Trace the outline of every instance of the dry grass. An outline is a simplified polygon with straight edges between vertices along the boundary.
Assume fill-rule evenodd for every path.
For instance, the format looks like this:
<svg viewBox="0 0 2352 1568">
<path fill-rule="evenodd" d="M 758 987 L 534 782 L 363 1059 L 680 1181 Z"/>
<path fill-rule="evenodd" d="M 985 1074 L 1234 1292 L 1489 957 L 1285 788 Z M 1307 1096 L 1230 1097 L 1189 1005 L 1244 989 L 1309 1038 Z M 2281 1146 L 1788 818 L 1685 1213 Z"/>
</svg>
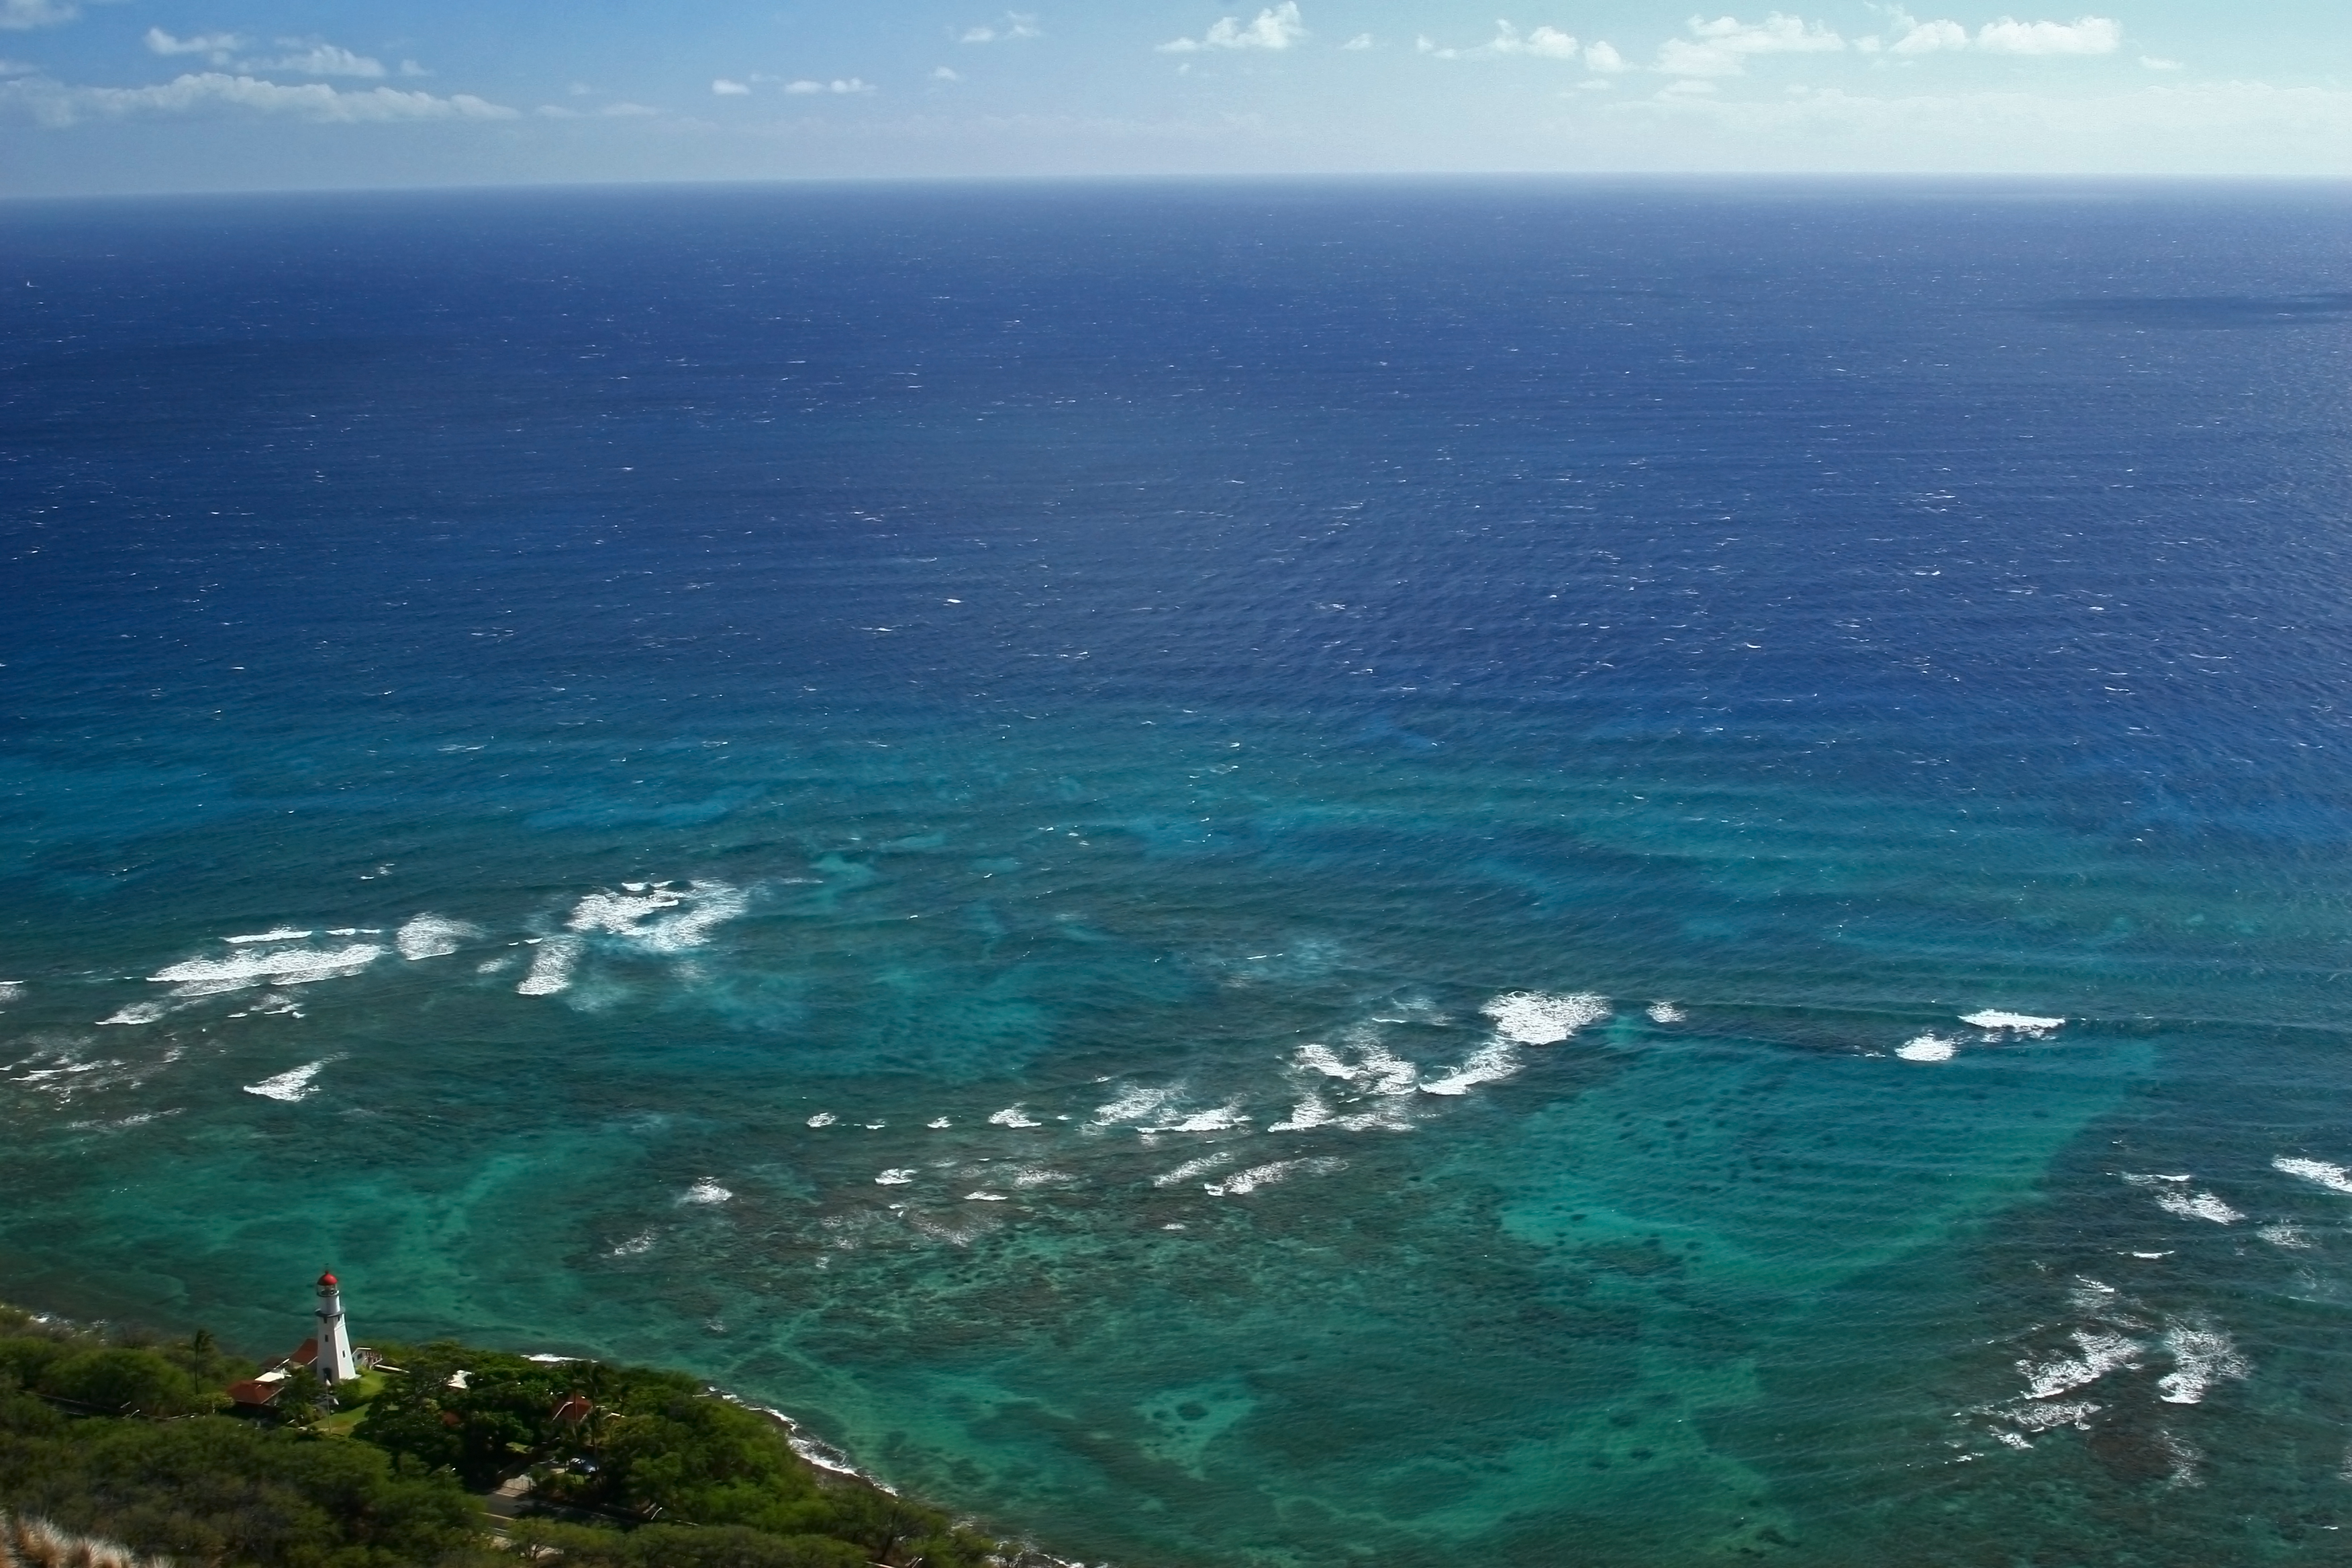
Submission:
<svg viewBox="0 0 2352 1568">
<path fill-rule="evenodd" d="M 169 1559 L 143 1557 L 117 1543 L 75 1535 L 39 1520 L 0 1513 L 0 1568 L 173 1568 Z"/>
</svg>

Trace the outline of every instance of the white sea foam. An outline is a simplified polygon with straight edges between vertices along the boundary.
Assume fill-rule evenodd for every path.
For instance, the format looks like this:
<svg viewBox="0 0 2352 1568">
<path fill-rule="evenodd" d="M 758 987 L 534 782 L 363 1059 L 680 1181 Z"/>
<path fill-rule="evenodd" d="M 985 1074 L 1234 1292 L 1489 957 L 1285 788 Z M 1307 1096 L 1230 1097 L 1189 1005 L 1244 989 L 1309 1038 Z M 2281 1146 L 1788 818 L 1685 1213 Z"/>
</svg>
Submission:
<svg viewBox="0 0 2352 1568">
<path fill-rule="evenodd" d="M 2039 1433 L 2064 1426 L 2087 1426 L 2088 1418 L 2103 1407 L 2090 1401 L 2059 1401 L 2044 1403 L 2021 1403 L 2005 1409 L 2000 1413 L 2025 1432 Z M 2021 1443 L 2013 1446 L 2031 1446 Z"/>
<path fill-rule="evenodd" d="M 646 951 L 659 953 L 681 952 L 706 944 L 716 927 L 742 914 L 749 905 L 748 896 L 740 889 L 721 882 L 697 879 L 681 892 L 661 883 L 642 893 L 597 891 L 581 899 L 566 923 L 568 930 L 583 933 L 604 933 L 622 938 Z"/>
<path fill-rule="evenodd" d="M 992 1202 L 998 1203 L 1009 1201 L 1004 1194 L 982 1190 L 977 1190 L 964 1194 L 964 1201 Z"/>
<path fill-rule="evenodd" d="M 650 1229 L 618 1244 L 610 1249 L 608 1256 L 619 1258 L 639 1256 L 652 1249 L 656 1240 L 656 1233 Z"/>
<path fill-rule="evenodd" d="M 1187 1162 L 1154 1179 L 1154 1186 L 1161 1188 L 1174 1186 L 1228 1163 L 1235 1157 L 1232 1150 L 1223 1150 Z"/>
<path fill-rule="evenodd" d="M 1653 1022 L 1663 1025 L 1679 1024 L 1687 1021 L 1687 1013 L 1675 1002 L 1664 1000 L 1651 1003 L 1645 1010 L 1647 1016 Z"/>
<path fill-rule="evenodd" d="M 2256 1233 L 2262 1240 L 2284 1249 L 2299 1250 L 2312 1249 L 2315 1244 L 2307 1233 L 2298 1226 L 2284 1223 L 2276 1223 L 2260 1227 Z"/>
<path fill-rule="evenodd" d="M 677 1201 L 682 1205 L 718 1205 L 730 1202 L 735 1194 L 711 1178 L 702 1178 L 695 1183 Z"/>
<path fill-rule="evenodd" d="M 2121 1293 L 2116 1288 L 2089 1277 L 2077 1275 L 2068 1291 L 2069 1304 L 2077 1311 L 2087 1315 L 2099 1316 L 2113 1310 L 2121 1303 Z"/>
<path fill-rule="evenodd" d="M 2118 1173 L 2120 1179 L 2126 1183 L 2137 1186 L 2151 1186 L 2160 1184 L 2185 1184 L 2193 1180 L 2193 1173 L 2168 1174 L 2154 1173 Z"/>
<path fill-rule="evenodd" d="M 97 1021 L 100 1026 L 136 1026 L 155 1023 L 175 1009 L 168 1003 L 144 1002 L 126 1005 L 110 1016 Z"/>
<path fill-rule="evenodd" d="M 838 1119 L 835 1113 L 828 1111 L 823 1111 L 811 1116 L 806 1120 L 806 1125 L 812 1129 L 827 1127 L 835 1124 Z"/>
<path fill-rule="evenodd" d="M 2196 1218 L 2224 1226 L 2235 1223 L 2246 1216 L 2210 1192 L 2201 1192 L 2191 1194 L 2175 1191 L 2158 1193 L 2156 1201 L 2158 1205 L 2168 1212 L 2182 1217 Z"/>
<path fill-rule="evenodd" d="M 1175 1122 L 1142 1129 L 1149 1133 L 1203 1133 L 1229 1131 L 1251 1120 L 1241 1111 L 1240 1102 L 1234 1101 L 1218 1109 L 1195 1112 Z"/>
<path fill-rule="evenodd" d="M 174 984 L 176 995 L 187 997 L 226 994 L 265 983 L 289 985 L 312 984 L 357 974 L 383 955 L 385 948 L 373 943 L 353 943 L 330 950 L 289 947 L 268 951 L 240 952 L 220 959 L 197 958 L 169 965 L 148 977 L 151 982 Z"/>
<path fill-rule="evenodd" d="M 1296 1104 L 1286 1120 L 1270 1124 L 1268 1131 L 1303 1131 L 1330 1122 L 1335 1119 L 1332 1110 L 1320 1095 L 1310 1093 Z"/>
<path fill-rule="evenodd" d="M 1034 1129 L 1044 1124 L 1026 1115 L 1024 1107 L 1016 1104 L 992 1114 L 987 1120 L 990 1124 L 1013 1129 Z"/>
<path fill-rule="evenodd" d="M 2352 1171 L 2343 1166 L 2315 1160 L 2281 1156 L 2273 1160 L 2272 1166 L 2280 1172 L 2299 1177 L 2336 1192 L 2352 1195 Z"/>
<path fill-rule="evenodd" d="M 472 923 L 429 913 L 419 914 L 400 927 L 394 941 L 404 960 L 417 961 L 457 953 L 463 942 L 482 938 L 487 933 Z"/>
<path fill-rule="evenodd" d="M 1140 1121 L 1155 1113 L 1176 1094 L 1177 1090 L 1170 1088 L 1138 1087 L 1127 1089 L 1110 1101 L 1096 1108 L 1090 1121 L 1104 1126 Z"/>
<path fill-rule="evenodd" d="M 289 928 L 278 928 L 265 932 L 227 936 L 222 939 L 226 943 L 239 945 L 306 940 L 313 934 L 312 931 Z"/>
<path fill-rule="evenodd" d="M 2162 1343 L 2176 1363 L 2176 1371 L 2158 1380 L 2159 1397 L 2167 1403 L 2191 1405 L 2200 1403 L 2214 1383 L 2222 1379 L 2242 1379 L 2251 1374 L 2251 1363 L 2237 1350 L 2231 1336 L 2203 1317 L 2169 1320 Z"/>
<path fill-rule="evenodd" d="M 329 1062 L 325 1058 L 292 1069 L 254 1084 L 244 1086 L 244 1092 L 285 1102 L 299 1101 L 317 1092 L 314 1079 Z"/>
<path fill-rule="evenodd" d="M 925 1124 L 928 1130 L 945 1130 L 950 1128 L 952 1124 L 950 1119 L 943 1117 L 933 1119 Z"/>
<path fill-rule="evenodd" d="M 0 1005 L 9 1005 L 21 1000 L 26 989 L 25 984 L 21 982 L 6 981 L 0 981 Z"/>
<path fill-rule="evenodd" d="M 2089 1384 L 2119 1368 L 2137 1367 L 2144 1347 L 2137 1342 L 2117 1334 L 2094 1330 L 2077 1330 L 2073 1337 L 2081 1353 L 2075 1356 L 2059 1356 L 2044 1363 L 2021 1360 L 2015 1364 L 2027 1379 L 2027 1397 L 2035 1400 L 2047 1400 Z"/>
<path fill-rule="evenodd" d="M 1896 1047 L 1895 1056 L 1904 1060 L 1926 1063 L 1937 1063 L 1951 1060 L 1957 1052 L 1958 1042 L 1927 1032 Z"/>
<path fill-rule="evenodd" d="M 910 1168 L 893 1168 L 884 1170 L 874 1178 L 875 1184 L 889 1186 L 910 1184 L 915 1179 L 917 1172 Z"/>
<path fill-rule="evenodd" d="M 1591 993 L 1562 995 L 1527 992 L 1500 994 L 1485 1004 L 1480 1010 L 1494 1022 L 1498 1033 L 1506 1039 L 1523 1045 L 1548 1045 L 1565 1041 L 1582 1027 L 1606 1020 L 1611 1013 L 1607 1000 Z"/>
<path fill-rule="evenodd" d="M 1462 1064 L 1442 1078 L 1423 1080 L 1417 1086 L 1423 1093 L 1450 1097 L 1465 1095 L 1471 1088 L 1513 1077 L 1524 1064 L 1509 1041 L 1496 1041 L 1472 1053 Z"/>
<path fill-rule="evenodd" d="M 1213 1196 L 1239 1196 L 1286 1180 L 1294 1174 L 1319 1174 L 1334 1173 L 1347 1168 L 1347 1161 L 1328 1157 L 1273 1162 L 1240 1172 L 1220 1183 L 1203 1184 L 1203 1190 Z"/>
<path fill-rule="evenodd" d="M 2046 1037 L 2067 1023 L 2064 1017 L 2044 1017 L 1995 1009 L 1986 1009 L 1961 1016 L 1961 1022 L 1989 1032 L 2009 1032 L 2033 1038 Z"/>
<path fill-rule="evenodd" d="M 1078 1179 L 1070 1173 L 1041 1167 L 1021 1168 L 1014 1172 L 1013 1181 L 1016 1188 L 1026 1189 L 1045 1185 L 1073 1182 Z"/>
<path fill-rule="evenodd" d="M 1314 1042 L 1300 1047 L 1293 1058 L 1298 1068 L 1352 1083 L 1369 1093 L 1385 1095 L 1413 1094 L 1419 1084 L 1419 1068 L 1388 1051 L 1370 1031 L 1363 1031 L 1349 1044 L 1357 1059 L 1351 1064 L 1328 1046 Z"/>
<path fill-rule="evenodd" d="M 553 995 L 567 990 L 572 983 L 572 973 L 584 945 L 583 938 L 567 935 L 550 938 L 536 945 L 529 973 L 515 987 L 519 995 Z"/>
</svg>

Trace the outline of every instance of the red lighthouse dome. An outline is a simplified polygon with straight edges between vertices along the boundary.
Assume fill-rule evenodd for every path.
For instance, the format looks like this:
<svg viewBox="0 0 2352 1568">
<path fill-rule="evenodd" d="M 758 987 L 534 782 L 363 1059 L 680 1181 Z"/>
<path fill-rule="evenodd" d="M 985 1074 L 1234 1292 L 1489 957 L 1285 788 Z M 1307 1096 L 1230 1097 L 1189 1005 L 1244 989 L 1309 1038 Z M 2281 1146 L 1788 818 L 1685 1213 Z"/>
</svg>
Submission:
<svg viewBox="0 0 2352 1568">
<path fill-rule="evenodd" d="M 322 1273 L 318 1281 L 319 1286 L 322 1288 L 335 1288 L 339 1285 L 336 1277 L 331 1272 Z"/>
</svg>

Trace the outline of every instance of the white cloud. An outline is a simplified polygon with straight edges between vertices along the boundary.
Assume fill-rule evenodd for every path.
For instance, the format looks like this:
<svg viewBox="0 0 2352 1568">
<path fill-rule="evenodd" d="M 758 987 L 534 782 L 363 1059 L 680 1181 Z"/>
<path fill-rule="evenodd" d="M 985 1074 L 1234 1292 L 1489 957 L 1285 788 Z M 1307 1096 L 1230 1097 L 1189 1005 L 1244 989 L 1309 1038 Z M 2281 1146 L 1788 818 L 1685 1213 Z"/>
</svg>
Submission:
<svg viewBox="0 0 2352 1568">
<path fill-rule="evenodd" d="M 932 79 L 943 81 L 960 81 L 963 79 L 960 73 L 946 66 L 940 66 L 934 69 L 931 75 Z"/>
<path fill-rule="evenodd" d="M 1469 48 L 1438 47 L 1425 37 L 1417 41 L 1418 52 L 1442 58 L 1470 58 L 1507 56 L 1526 56 L 1570 60 L 1579 58 L 1578 39 L 1549 26 L 1540 26 L 1523 37 L 1509 20 L 1498 20 L 1496 36 L 1486 44 Z"/>
<path fill-rule="evenodd" d="M 1694 17 L 1688 25 L 1690 39 L 1671 39 L 1661 47 L 1657 68 L 1664 73 L 1687 79 L 1730 77 L 1744 74 L 1746 58 L 1753 55 L 1837 51 L 1847 47 L 1840 35 L 1818 23 L 1810 24 L 1795 16 L 1773 12 L 1760 24 L 1747 24 L 1727 16 L 1711 22 Z"/>
<path fill-rule="evenodd" d="M 1969 37 L 1966 28 L 1957 22 L 1940 20 L 1928 22 L 1913 22 L 1906 31 L 1888 47 L 1893 53 L 1911 55 L 1949 50 L 1964 50 L 1969 47 Z"/>
<path fill-rule="evenodd" d="M 400 63 L 399 73 L 404 78 L 421 78 L 432 74 L 414 59 L 404 58 Z"/>
<path fill-rule="evenodd" d="M 874 86 L 857 78 L 824 81 L 803 79 L 788 82 L 783 89 L 787 94 L 808 95 L 829 93 L 840 95 L 866 94 L 877 90 Z"/>
<path fill-rule="evenodd" d="M 558 105 L 541 105 L 534 112 L 541 118 L 573 120 L 584 118 L 643 118 L 658 116 L 661 111 L 652 107 L 625 101 L 603 106 L 593 111 L 585 111 Z"/>
<path fill-rule="evenodd" d="M 2157 57 L 2142 56 L 2139 62 L 2143 68 L 2153 70 L 2163 71 L 2174 71 L 2185 68 L 2183 62 Z"/>
<path fill-rule="evenodd" d="M 1281 5 L 1261 11 L 1255 21 L 1245 26 L 1235 16 L 1223 17 L 1214 24 L 1201 39 L 1181 38 L 1156 47 L 1162 52 L 1191 52 L 1208 48 L 1285 50 L 1307 35 L 1296 0 L 1285 0 Z"/>
<path fill-rule="evenodd" d="M 1605 73 L 1622 73 L 1630 68 L 1629 65 L 1612 46 L 1603 40 L 1589 46 L 1584 49 L 1584 62 L 1591 70 Z"/>
<path fill-rule="evenodd" d="M 45 79 L 17 79 L 0 89 L 0 101 L 23 106 L 41 123 L 59 127 L 91 119 L 195 112 L 213 108 L 228 108 L 327 123 L 507 120 L 520 118 L 518 110 L 466 93 L 445 97 L 383 87 L 342 90 L 325 83 L 283 84 L 243 74 L 208 71 L 184 74 L 167 83 L 136 88 L 75 87 Z"/>
<path fill-rule="evenodd" d="M 226 63 L 232 52 L 244 47 L 244 40 L 231 33 L 206 34 L 185 38 L 177 37 L 158 27 L 151 26 L 144 35 L 145 45 L 152 53 L 167 57 L 199 54 L 210 56 L 216 63 Z"/>
<path fill-rule="evenodd" d="M 79 7 L 69 0 L 0 0 L 0 29 L 23 30 L 61 24 L 72 20 L 79 13 Z"/>
<path fill-rule="evenodd" d="M 711 82 L 710 90 L 713 95 L 724 97 L 749 95 L 752 89 L 748 84 L 725 78 L 717 78 Z"/>
<path fill-rule="evenodd" d="M 1366 33 L 1355 36 L 1339 47 L 1344 50 L 1354 51 L 1370 50 L 1375 47 L 1372 35 Z"/>
<path fill-rule="evenodd" d="M 1981 27 L 1976 39 L 1979 47 L 1989 52 L 2032 56 L 2072 55 L 2102 55 L 2115 52 L 2121 45 L 2123 28 L 2117 21 L 2088 15 L 2071 24 L 2046 21 L 2021 22 L 2007 16 Z"/>
<path fill-rule="evenodd" d="M 1008 12 L 999 22 L 970 26 L 962 31 L 959 41 L 967 44 L 982 44 L 1039 37 L 1043 36 L 1036 14 Z"/>
<path fill-rule="evenodd" d="M 373 79 L 383 77 L 386 73 L 381 62 L 331 44 L 297 39 L 279 39 L 279 46 L 299 49 L 299 53 L 270 60 L 255 60 L 244 62 L 247 70 L 278 70 L 314 76 L 344 76 Z"/>
<path fill-rule="evenodd" d="M 1615 84 L 1607 79 L 1595 77 L 1578 83 L 1578 90 L 1612 90 Z"/>
</svg>

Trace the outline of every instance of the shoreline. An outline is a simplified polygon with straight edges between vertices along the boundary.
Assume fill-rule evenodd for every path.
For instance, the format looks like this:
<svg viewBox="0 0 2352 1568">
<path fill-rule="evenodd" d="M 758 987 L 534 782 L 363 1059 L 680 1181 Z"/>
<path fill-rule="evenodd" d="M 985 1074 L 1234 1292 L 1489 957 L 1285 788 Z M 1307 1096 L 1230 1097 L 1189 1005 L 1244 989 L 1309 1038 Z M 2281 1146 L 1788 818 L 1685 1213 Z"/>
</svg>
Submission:
<svg viewBox="0 0 2352 1568">
<path fill-rule="evenodd" d="M 769 1421 L 780 1429 L 791 1452 L 817 1474 L 819 1484 L 859 1487 L 921 1506 L 938 1508 L 944 1506 L 907 1493 L 860 1467 L 849 1453 L 811 1434 L 800 1420 L 780 1408 L 757 1402 L 695 1375 L 706 1395 Z M 0 1335 L 19 1325 L 64 1335 L 87 1336 L 129 1346 L 163 1336 L 163 1330 L 154 1324 L 107 1319 L 89 1320 L 37 1310 L 9 1297 L 0 1295 Z M 1087 1563 L 1057 1555 L 1023 1537 L 1002 1535 L 997 1529 L 961 1510 L 946 1509 L 960 1527 L 971 1530 L 997 1545 L 1003 1568 L 1090 1568 Z M 545 1365 L 576 1363 L 614 1365 L 598 1357 L 514 1351 L 498 1352 Z M 1091 1568 L 1114 1568 L 1108 1560 Z M 497 1351 L 499 1347 L 483 1345 L 472 1348 Z M 209 1332 L 195 1325 L 188 1332 Z M 472 1343 L 451 1335 L 453 1342 Z"/>
</svg>

